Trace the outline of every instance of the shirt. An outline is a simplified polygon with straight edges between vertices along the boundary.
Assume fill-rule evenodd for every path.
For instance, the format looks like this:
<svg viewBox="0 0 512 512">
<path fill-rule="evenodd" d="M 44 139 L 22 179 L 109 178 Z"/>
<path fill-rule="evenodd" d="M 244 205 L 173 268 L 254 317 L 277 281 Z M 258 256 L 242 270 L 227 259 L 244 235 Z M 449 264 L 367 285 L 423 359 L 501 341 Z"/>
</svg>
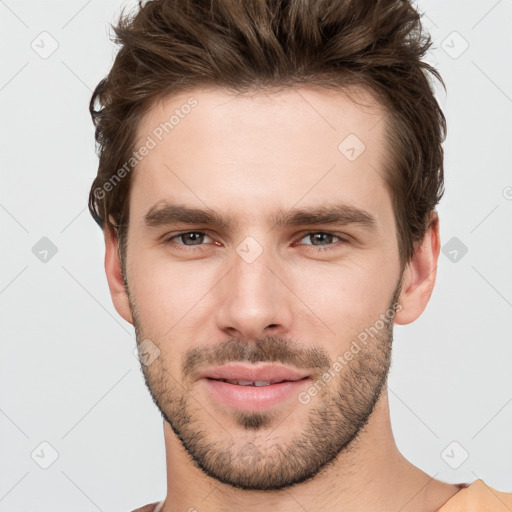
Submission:
<svg viewBox="0 0 512 512">
<path fill-rule="evenodd" d="M 438 512 L 512 512 L 512 494 L 507 492 L 501 492 L 488 485 L 483 480 L 479 479 L 457 492 L 453 497 L 438 510 Z"/>
<path fill-rule="evenodd" d="M 479 479 L 470 484 L 457 484 L 461 489 L 440 508 L 435 512 L 512 512 L 512 493 L 498 491 L 492 487 L 488 486 L 483 480 Z M 155 502 L 134 510 L 131 512 L 160 512 L 163 506 L 164 500 L 159 502 Z"/>
</svg>

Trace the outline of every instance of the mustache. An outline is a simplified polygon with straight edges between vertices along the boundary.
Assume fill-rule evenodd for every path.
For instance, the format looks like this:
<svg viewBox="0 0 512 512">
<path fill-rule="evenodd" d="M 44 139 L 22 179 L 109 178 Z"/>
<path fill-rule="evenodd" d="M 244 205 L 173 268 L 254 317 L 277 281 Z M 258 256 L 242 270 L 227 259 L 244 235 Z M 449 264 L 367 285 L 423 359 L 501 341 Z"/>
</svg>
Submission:
<svg viewBox="0 0 512 512">
<path fill-rule="evenodd" d="M 254 364 L 259 362 L 280 363 L 311 372 L 321 374 L 325 373 L 331 366 L 331 359 L 324 349 L 313 347 L 302 348 L 298 345 L 284 338 L 273 336 L 269 336 L 249 342 L 234 338 L 225 341 L 213 346 L 204 346 L 190 348 L 185 352 L 181 368 L 184 376 L 193 380 L 205 366 L 219 366 L 231 362 L 249 362 Z"/>
</svg>

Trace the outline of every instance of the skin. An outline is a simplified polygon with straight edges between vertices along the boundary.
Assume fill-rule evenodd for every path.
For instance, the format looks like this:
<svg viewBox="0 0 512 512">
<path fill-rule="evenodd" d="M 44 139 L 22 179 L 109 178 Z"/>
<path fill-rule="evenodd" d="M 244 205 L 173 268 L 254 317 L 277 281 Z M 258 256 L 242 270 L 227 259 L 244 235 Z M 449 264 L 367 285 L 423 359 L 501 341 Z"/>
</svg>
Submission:
<svg viewBox="0 0 512 512">
<path fill-rule="evenodd" d="M 105 229 L 105 268 L 114 305 L 121 316 L 135 326 L 138 344 L 147 338 L 161 352 L 150 365 L 141 364 L 149 390 L 164 419 L 168 488 L 163 512 L 237 510 L 391 512 L 434 512 L 459 490 L 455 486 L 433 479 L 407 461 L 398 451 L 391 429 L 386 381 L 390 359 L 393 323 L 408 324 L 422 315 L 433 290 L 440 247 L 438 218 L 435 214 L 411 261 L 401 270 L 392 200 L 384 181 L 386 158 L 385 114 L 370 94 L 359 89 L 351 95 L 312 86 L 239 96 L 222 89 L 198 89 L 159 101 L 150 109 L 137 127 L 139 144 L 192 96 L 199 104 L 136 166 L 131 187 L 127 253 L 123 271 L 113 231 Z M 195 379 L 198 370 L 226 361 L 287 361 L 287 365 L 307 368 L 315 382 L 362 332 L 398 303 L 394 317 L 306 404 L 294 398 L 259 414 L 238 413 L 214 401 L 203 384 Z M 373 231 L 360 224 L 272 226 L 268 216 L 278 209 L 309 208 L 334 203 L 347 204 L 369 212 L 377 220 Z M 229 229 L 198 224 L 147 226 L 143 218 L 156 203 L 165 200 L 201 209 L 208 208 L 232 217 L 239 223 Z M 352 162 L 337 147 L 349 134 L 356 134 L 366 149 Z M 236 249 L 250 235 L 263 251 L 249 264 Z M 181 238 L 176 234 L 199 231 L 207 235 Z M 334 234 L 315 244 L 314 233 Z M 196 366 L 184 365 L 195 349 Z M 320 252 L 318 246 L 333 249 Z"/>
</svg>

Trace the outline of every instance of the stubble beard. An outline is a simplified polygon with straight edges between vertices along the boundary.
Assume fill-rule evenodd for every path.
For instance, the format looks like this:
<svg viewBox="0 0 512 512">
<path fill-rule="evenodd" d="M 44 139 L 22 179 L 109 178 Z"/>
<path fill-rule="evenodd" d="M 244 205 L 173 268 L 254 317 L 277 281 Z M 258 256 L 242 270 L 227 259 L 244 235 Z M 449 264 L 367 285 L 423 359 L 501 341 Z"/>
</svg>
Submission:
<svg viewBox="0 0 512 512">
<path fill-rule="evenodd" d="M 284 415 L 275 410 L 260 412 L 226 410 L 227 417 L 212 417 L 199 402 L 193 383 L 183 384 L 180 376 L 171 376 L 161 357 L 148 366 L 141 364 L 143 375 L 153 401 L 196 467 L 209 476 L 225 484 L 244 490 L 277 491 L 288 488 L 315 477 L 324 471 L 342 455 L 355 447 L 357 438 L 363 433 L 387 381 L 390 366 L 393 333 L 392 317 L 383 329 L 363 346 L 332 380 L 323 386 L 306 406 L 297 401 L 294 409 Z M 214 346 L 208 354 L 205 347 L 196 347 L 194 351 L 196 366 L 207 360 L 222 363 L 229 361 L 274 362 L 292 363 L 300 360 L 298 367 L 304 367 L 304 362 L 314 359 L 316 375 L 332 369 L 333 362 L 323 349 L 299 350 L 286 339 L 269 336 L 249 343 L 234 339 L 221 344 L 222 355 Z M 146 331 L 141 324 L 135 304 L 129 295 L 138 345 L 144 340 Z M 298 432 L 291 432 L 286 428 L 287 422 L 297 413 L 305 418 L 299 422 L 305 426 Z M 401 287 L 401 281 L 394 291 L 389 308 L 395 310 Z M 181 369 L 188 367 L 185 361 Z"/>
</svg>

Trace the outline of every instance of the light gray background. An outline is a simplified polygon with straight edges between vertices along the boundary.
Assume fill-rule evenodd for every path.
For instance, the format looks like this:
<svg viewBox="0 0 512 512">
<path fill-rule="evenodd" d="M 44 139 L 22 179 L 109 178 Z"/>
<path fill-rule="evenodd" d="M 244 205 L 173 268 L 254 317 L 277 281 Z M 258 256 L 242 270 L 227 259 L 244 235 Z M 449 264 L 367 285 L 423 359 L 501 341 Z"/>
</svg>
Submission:
<svg viewBox="0 0 512 512">
<path fill-rule="evenodd" d="M 0 0 L 0 29 L 2 60 L 0 72 L 1 163 L 0 218 L 2 246 L 0 272 L 0 511 L 125 511 L 165 496 L 166 485 L 162 420 L 146 389 L 135 354 L 133 328 L 119 317 L 112 305 L 103 268 L 103 236 L 86 209 L 88 192 L 97 167 L 92 128 L 87 106 L 94 86 L 109 71 L 116 47 L 108 40 L 108 24 L 120 10 L 121 1 L 26 1 Z M 438 92 L 450 127 L 446 145 L 446 193 L 439 208 L 442 241 L 446 254 L 440 255 L 437 285 L 427 311 L 413 325 L 396 327 L 390 390 L 392 422 L 398 446 L 409 460 L 431 475 L 449 482 L 470 482 L 479 477 L 500 490 L 512 491 L 512 352 L 511 333 L 512 307 L 512 150 L 512 69 L 512 0 L 424 1 L 419 4 L 436 46 L 429 57 L 445 79 L 449 93 Z M 42 237 L 48 237 L 59 251 L 41 262 L 31 250 Z M 49 443 L 59 456 L 46 470 L 39 466 L 52 463 L 52 448 L 42 442 Z M 39 56 L 50 51 L 53 39 L 59 44 L 54 54 Z M 461 243 L 469 249 L 463 256 Z"/>
</svg>

